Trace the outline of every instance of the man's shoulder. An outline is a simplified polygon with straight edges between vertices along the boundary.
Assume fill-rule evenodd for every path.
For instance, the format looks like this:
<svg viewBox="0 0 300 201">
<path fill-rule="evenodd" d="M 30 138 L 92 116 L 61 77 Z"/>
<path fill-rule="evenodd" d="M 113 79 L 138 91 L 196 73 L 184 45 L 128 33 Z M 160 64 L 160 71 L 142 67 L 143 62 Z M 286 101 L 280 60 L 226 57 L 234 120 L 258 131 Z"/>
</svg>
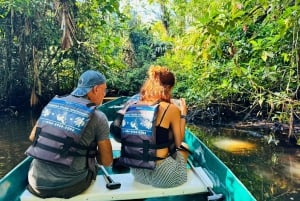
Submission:
<svg viewBox="0 0 300 201">
<path fill-rule="evenodd" d="M 107 116 L 101 111 L 96 109 L 93 116 L 95 116 L 93 117 L 99 119 L 103 119 L 107 120 Z"/>
</svg>

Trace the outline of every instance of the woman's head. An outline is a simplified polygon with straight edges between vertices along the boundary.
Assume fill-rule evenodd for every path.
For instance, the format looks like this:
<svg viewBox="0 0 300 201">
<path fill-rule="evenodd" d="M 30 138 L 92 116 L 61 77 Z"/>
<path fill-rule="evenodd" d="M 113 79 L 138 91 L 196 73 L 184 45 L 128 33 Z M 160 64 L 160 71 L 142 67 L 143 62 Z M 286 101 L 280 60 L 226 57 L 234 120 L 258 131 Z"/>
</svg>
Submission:
<svg viewBox="0 0 300 201">
<path fill-rule="evenodd" d="M 141 95 L 141 100 L 144 101 L 154 101 L 159 100 L 163 101 L 170 102 L 171 96 L 171 91 L 173 87 L 175 84 L 175 77 L 173 73 L 169 71 L 169 69 L 163 66 L 151 66 L 148 71 L 148 77 L 141 89 L 140 93 Z"/>
<path fill-rule="evenodd" d="M 162 66 L 150 66 L 149 70 L 148 71 L 148 78 L 150 79 L 152 78 L 158 80 L 162 86 L 167 87 L 173 87 L 175 83 L 175 77 L 173 73 L 166 67 Z"/>
</svg>

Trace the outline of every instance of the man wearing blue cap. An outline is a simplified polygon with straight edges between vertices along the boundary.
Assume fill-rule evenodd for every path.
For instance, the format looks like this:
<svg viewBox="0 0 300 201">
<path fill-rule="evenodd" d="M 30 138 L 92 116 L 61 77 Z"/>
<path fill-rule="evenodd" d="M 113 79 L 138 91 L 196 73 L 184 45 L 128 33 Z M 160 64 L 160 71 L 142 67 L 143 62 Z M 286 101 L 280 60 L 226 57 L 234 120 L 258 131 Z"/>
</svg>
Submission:
<svg viewBox="0 0 300 201">
<path fill-rule="evenodd" d="M 97 71 L 91 70 L 87 70 L 80 76 L 77 87 L 70 95 L 62 97 L 54 97 L 43 110 L 38 120 L 29 137 L 33 144 L 27 149 L 26 154 L 34 158 L 30 167 L 28 178 L 29 184 L 27 189 L 36 196 L 44 198 L 54 197 L 69 198 L 81 193 L 89 187 L 92 180 L 96 178 L 97 172 L 95 161 L 95 157 L 99 164 L 106 166 L 111 165 L 113 159 L 112 154 L 112 147 L 109 138 L 109 127 L 107 118 L 104 113 L 95 109 L 97 105 L 102 104 L 106 91 L 106 79 L 104 75 Z"/>
</svg>

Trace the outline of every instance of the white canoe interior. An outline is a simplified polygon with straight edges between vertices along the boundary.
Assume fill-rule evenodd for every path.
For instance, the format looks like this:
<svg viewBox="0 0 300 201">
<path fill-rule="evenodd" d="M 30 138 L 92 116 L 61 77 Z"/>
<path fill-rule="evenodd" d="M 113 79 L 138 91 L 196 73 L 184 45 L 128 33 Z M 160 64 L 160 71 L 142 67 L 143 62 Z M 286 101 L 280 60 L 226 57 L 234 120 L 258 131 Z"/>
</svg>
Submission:
<svg viewBox="0 0 300 201">
<path fill-rule="evenodd" d="M 158 188 L 147 185 L 142 184 L 135 181 L 133 176 L 129 173 L 116 174 L 110 175 L 113 180 L 117 182 L 121 183 L 121 188 L 112 190 L 106 188 L 106 178 L 102 175 L 98 175 L 96 181 L 93 181 L 90 187 L 86 191 L 81 194 L 67 200 L 78 201 L 93 201 L 124 200 L 128 200 L 144 198 L 160 197 L 169 196 L 189 194 L 202 193 L 208 192 L 207 187 L 214 187 L 212 182 L 201 167 L 196 167 L 192 169 L 188 169 L 188 181 L 182 185 L 172 188 Z M 33 195 L 26 189 L 22 195 L 21 194 L 20 201 L 64 201 L 67 199 L 57 198 L 51 198 L 45 199 L 39 198 Z M 114 150 L 120 150 L 120 144 L 112 140 L 112 145 Z"/>
</svg>

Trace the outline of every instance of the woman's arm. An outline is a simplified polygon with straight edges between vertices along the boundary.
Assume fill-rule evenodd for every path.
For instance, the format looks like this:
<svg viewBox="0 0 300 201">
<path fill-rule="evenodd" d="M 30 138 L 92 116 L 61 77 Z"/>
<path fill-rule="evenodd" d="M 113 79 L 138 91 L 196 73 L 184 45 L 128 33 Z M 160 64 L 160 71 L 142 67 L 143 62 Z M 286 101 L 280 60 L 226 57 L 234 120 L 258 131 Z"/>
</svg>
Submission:
<svg viewBox="0 0 300 201">
<path fill-rule="evenodd" d="M 176 147 L 179 147 L 181 144 L 183 140 L 185 132 L 186 119 L 185 118 L 187 111 L 186 105 L 184 99 L 180 99 L 180 105 L 176 105 L 176 107 L 173 103 L 170 108 L 170 117 L 171 127 L 172 129 L 174 134 L 175 142 Z"/>
<path fill-rule="evenodd" d="M 121 142 L 121 126 L 124 115 L 119 113 L 117 113 L 117 116 L 110 126 L 110 132 L 113 137 L 117 142 Z"/>
</svg>

